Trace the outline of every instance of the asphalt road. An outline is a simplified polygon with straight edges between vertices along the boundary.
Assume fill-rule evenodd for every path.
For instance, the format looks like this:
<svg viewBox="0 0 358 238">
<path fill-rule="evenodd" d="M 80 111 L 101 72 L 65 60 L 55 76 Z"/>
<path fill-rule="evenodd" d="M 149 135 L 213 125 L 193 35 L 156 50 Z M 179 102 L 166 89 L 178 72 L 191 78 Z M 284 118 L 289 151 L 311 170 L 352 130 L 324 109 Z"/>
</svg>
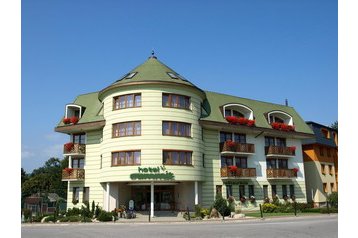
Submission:
<svg viewBox="0 0 358 238">
<path fill-rule="evenodd" d="M 208 238 L 213 237 L 217 238 L 221 237 L 230 238 L 230 237 L 243 238 L 259 237 L 266 238 L 291 238 L 295 237 L 300 238 L 312 237 L 317 238 L 321 237 L 328 238 L 338 237 L 338 215 L 323 216 L 284 218 L 274 218 L 263 220 L 245 220 L 226 222 L 209 222 L 153 223 L 132 223 L 128 224 L 118 223 L 107 223 L 63 224 L 23 224 L 21 230 L 22 238 L 64 238 L 68 237 L 75 238 L 99 238 L 104 237 L 108 238 L 121 237 L 130 238 L 134 237 L 149 238 L 153 237 L 157 238 L 178 237 L 202 237 Z"/>
</svg>

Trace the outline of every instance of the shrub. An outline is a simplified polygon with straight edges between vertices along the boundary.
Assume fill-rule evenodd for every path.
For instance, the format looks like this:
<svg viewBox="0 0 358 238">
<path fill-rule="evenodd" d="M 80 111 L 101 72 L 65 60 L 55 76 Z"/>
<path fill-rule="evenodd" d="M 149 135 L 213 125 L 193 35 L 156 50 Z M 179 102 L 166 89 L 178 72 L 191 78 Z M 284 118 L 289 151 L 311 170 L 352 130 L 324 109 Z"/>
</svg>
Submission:
<svg viewBox="0 0 358 238">
<path fill-rule="evenodd" d="M 338 192 L 332 192 L 328 197 L 328 199 L 327 199 L 331 207 L 338 208 Z"/>
<path fill-rule="evenodd" d="M 44 219 L 44 222 L 56 222 L 55 217 L 52 215 L 47 217 Z"/>
<path fill-rule="evenodd" d="M 27 219 L 31 218 L 32 212 L 30 209 L 24 209 L 23 212 L 25 220 L 29 220 Z"/>
<path fill-rule="evenodd" d="M 66 214 L 66 216 L 73 216 L 77 215 L 77 216 L 81 214 L 81 210 L 78 208 L 73 207 L 75 208 L 70 209 L 72 208 L 69 208 Z"/>
<path fill-rule="evenodd" d="M 60 219 L 60 222 L 80 222 L 82 219 L 82 217 L 74 215 L 75 216 L 70 216 L 64 217 Z"/>
<path fill-rule="evenodd" d="M 334 207 L 330 208 L 329 209 L 329 213 L 338 213 L 338 208 L 332 208 Z M 321 208 L 320 211 L 322 213 L 327 214 L 328 212 L 327 208 Z"/>
<path fill-rule="evenodd" d="M 269 203 L 265 203 L 262 205 L 262 209 L 264 213 L 270 213 L 277 212 L 278 210 L 278 206 L 274 204 Z"/>
<path fill-rule="evenodd" d="M 226 199 L 225 199 L 221 196 L 217 196 L 216 200 L 214 201 L 213 206 L 222 216 L 226 216 L 230 215 L 230 208 L 228 207 Z"/>
<path fill-rule="evenodd" d="M 103 222 L 106 221 L 112 221 L 112 212 L 107 212 L 102 210 L 99 214 L 98 218 L 97 218 L 98 220 Z"/>
</svg>

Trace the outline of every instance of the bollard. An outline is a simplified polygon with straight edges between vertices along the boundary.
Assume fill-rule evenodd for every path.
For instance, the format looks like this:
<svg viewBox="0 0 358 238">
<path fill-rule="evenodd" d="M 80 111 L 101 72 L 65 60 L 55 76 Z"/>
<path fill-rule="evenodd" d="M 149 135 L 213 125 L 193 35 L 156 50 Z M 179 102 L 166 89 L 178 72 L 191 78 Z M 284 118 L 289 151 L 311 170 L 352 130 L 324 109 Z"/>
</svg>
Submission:
<svg viewBox="0 0 358 238">
<path fill-rule="evenodd" d="M 150 210 L 148 210 L 149 216 L 148 217 L 150 223 L 151 221 L 151 214 Z"/>
<path fill-rule="evenodd" d="M 294 202 L 294 213 L 296 217 L 297 215 L 297 204 L 298 203 Z"/>
<path fill-rule="evenodd" d="M 261 219 L 263 219 L 263 214 L 262 205 L 261 204 L 259 205 L 260 207 Z"/>
</svg>

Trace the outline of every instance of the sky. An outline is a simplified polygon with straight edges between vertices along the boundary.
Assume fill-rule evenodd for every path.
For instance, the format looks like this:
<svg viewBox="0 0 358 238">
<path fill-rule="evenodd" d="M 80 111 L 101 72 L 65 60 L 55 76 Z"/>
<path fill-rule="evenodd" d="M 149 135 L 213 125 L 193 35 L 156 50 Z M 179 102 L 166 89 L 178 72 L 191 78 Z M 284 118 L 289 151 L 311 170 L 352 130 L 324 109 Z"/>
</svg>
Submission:
<svg viewBox="0 0 358 238">
<path fill-rule="evenodd" d="M 256 0 L 196 1 L 182 0 L 178 1 L 142 0 L 125 1 L 119 0 L 75 0 L 22 0 L 21 8 L 21 166 L 28 172 L 43 165 L 45 161 L 52 157 L 62 158 L 62 147 L 69 139 L 68 135 L 54 132 L 55 127 L 64 115 L 65 105 L 73 101 L 78 95 L 101 90 L 146 60 L 153 49 L 160 62 L 164 63 L 202 89 L 222 93 L 273 103 L 284 104 L 287 98 L 290 106 L 294 107 L 304 120 L 317 122 L 329 126 L 338 119 L 338 26 L 337 1 L 329 0 Z"/>
</svg>

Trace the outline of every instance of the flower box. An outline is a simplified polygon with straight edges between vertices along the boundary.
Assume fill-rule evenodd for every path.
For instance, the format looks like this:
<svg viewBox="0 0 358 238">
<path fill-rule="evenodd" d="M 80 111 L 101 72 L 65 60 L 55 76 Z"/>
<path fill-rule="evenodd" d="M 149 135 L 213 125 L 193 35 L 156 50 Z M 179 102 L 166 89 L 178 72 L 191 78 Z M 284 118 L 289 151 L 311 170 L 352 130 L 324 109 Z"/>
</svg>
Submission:
<svg viewBox="0 0 358 238">
<path fill-rule="evenodd" d="M 234 116 L 226 116 L 225 119 L 231 124 L 235 124 L 239 123 L 239 121 L 238 117 Z"/>
<path fill-rule="evenodd" d="M 292 146 L 287 148 L 292 152 L 294 152 L 296 150 L 296 146 Z"/>
<path fill-rule="evenodd" d="M 293 171 L 296 176 L 297 174 L 297 173 L 299 170 L 299 168 L 293 168 L 292 171 Z"/>
<path fill-rule="evenodd" d="M 271 124 L 272 128 L 277 130 L 288 131 L 295 131 L 295 127 L 284 123 L 274 122 L 272 123 Z"/>
<path fill-rule="evenodd" d="M 227 146 L 232 147 L 236 146 L 235 145 L 235 142 L 231 141 L 232 140 L 227 140 L 226 142 Z"/>
<path fill-rule="evenodd" d="M 77 124 L 77 123 L 79 120 L 79 118 L 74 116 L 70 118 L 71 122 L 71 123 L 76 124 Z"/>
<path fill-rule="evenodd" d="M 255 120 L 251 120 L 244 117 L 228 116 L 225 117 L 225 118 L 229 123 L 234 125 L 238 124 L 242 125 L 253 126 L 255 125 Z"/>
<path fill-rule="evenodd" d="M 66 168 L 64 169 L 68 174 L 72 173 L 73 169 L 74 168 Z"/>
<path fill-rule="evenodd" d="M 237 166 L 228 166 L 230 172 L 232 173 L 236 173 L 238 170 Z"/>
<path fill-rule="evenodd" d="M 71 119 L 69 118 L 63 118 L 63 123 L 66 124 L 70 124 L 71 123 Z"/>
<path fill-rule="evenodd" d="M 70 142 L 68 143 L 67 143 L 64 145 L 66 152 L 70 152 L 73 148 L 74 147 L 74 143 Z"/>
</svg>

